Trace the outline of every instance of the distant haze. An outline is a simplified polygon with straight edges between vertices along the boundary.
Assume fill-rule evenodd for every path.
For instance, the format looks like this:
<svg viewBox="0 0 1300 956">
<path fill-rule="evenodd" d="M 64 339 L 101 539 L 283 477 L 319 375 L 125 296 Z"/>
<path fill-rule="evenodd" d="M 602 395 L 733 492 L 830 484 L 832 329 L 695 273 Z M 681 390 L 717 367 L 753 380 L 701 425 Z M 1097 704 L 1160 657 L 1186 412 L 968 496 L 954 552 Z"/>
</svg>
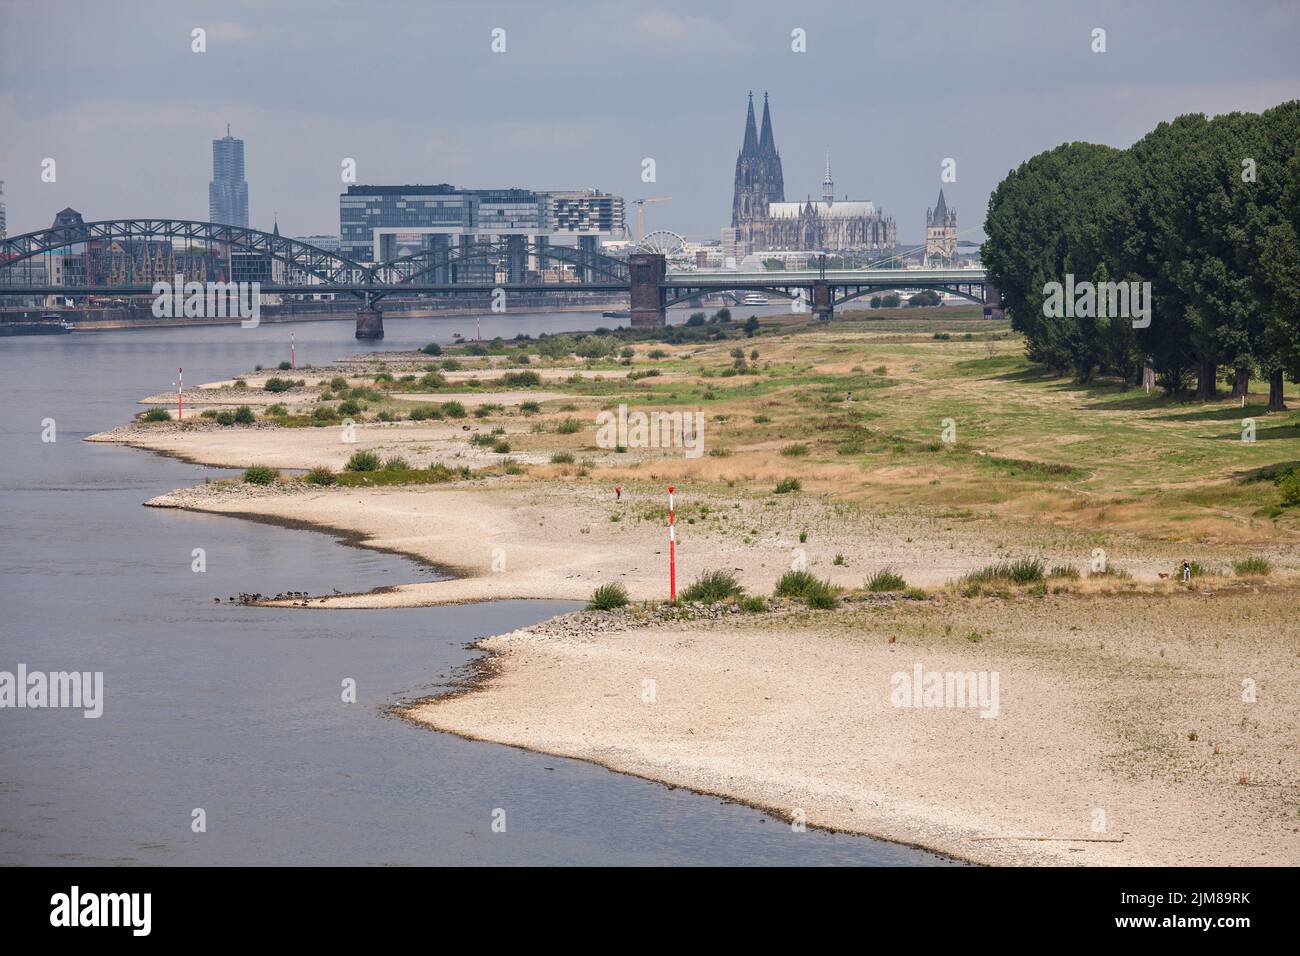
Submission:
<svg viewBox="0 0 1300 956">
<path fill-rule="evenodd" d="M 900 242 L 922 239 L 925 208 L 936 201 L 943 158 L 957 160 L 957 182 L 943 185 L 963 238 L 978 239 L 989 192 L 1009 170 L 1034 153 L 1072 139 L 1127 146 L 1161 120 L 1183 112 L 1257 111 L 1300 95 L 1300 15 L 1294 2 L 1049 3 L 1038 0 L 953 4 L 688 3 L 562 2 L 171 2 L 18 4 L 8 0 L 0 34 L 0 156 L 10 236 L 46 226 L 68 205 L 92 219 L 143 216 L 207 219 L 212 140 L 230 130 L 246 142 L 250 225 L 291 235 L 337 234 L 341 161 L 355 158 L 360 183 L 451 183 L 466 187 L 601 188 L 634 198 L 667 195 L 673 201 L 647 207 L 647 226 L 713 239 L 729 221 L 734 163 L 742 136 L 747 91 L 769 91 L 788 200 L 819 196 L 826 152 L 830 150 L 837 198 L 870 199 L 897 220 Z M 207 30 L 207 53 L 190 52 L 193 28 Z M 1091 53 L 1091 31 L 1107 30 L 1107 53 Z M 791 30 L 806 30 L 807 53 L 791 52 Z M 57 183 L 41 182 L 41 161 L 57 161 Z M 506 53 L 490 52 L 492 29 L 505 29 Z M 640 181 L 644 157 L 656 160 L 657 182 Z"/>
</svg>

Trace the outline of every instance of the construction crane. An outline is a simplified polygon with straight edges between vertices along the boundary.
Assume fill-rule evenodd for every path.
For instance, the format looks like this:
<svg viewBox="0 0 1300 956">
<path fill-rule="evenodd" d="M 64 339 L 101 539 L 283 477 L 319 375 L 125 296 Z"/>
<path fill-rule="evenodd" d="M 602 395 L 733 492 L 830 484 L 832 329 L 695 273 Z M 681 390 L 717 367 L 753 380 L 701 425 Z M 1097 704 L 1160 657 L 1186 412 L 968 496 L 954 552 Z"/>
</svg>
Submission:
<svg viewBox="0 0 1300 956">
<path fill-rule="evenodd" d="M 638 241 L 645 239 L 645 204 L 670 201 L 672 197 L 658 197 L 656 198 L 646 198 L 633 200 L 634 204 L 638 205 L 638 230 L 639 232 Z"/>
</svg>

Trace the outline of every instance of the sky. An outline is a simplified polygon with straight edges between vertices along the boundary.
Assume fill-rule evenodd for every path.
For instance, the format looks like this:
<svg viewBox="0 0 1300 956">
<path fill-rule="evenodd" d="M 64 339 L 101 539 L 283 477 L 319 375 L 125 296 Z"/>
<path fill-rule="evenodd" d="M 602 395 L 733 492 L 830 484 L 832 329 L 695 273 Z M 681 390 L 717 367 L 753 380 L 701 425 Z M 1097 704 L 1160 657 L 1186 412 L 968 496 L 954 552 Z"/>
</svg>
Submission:
<svg viewBox="0 0 1300 956">
<path fill-rule="evenodd" d="M 1188 112 L 1259 111 L 1300 95 L 1300 2 L 984 0 L 966 3 L 691 2 L 424 0 L 265 0 L 92 2 L 0 0 L 0 160 L 10 235 L 47 227 L 60 209 L 72 205 L 88 220 L 148 216 L 206 220 L 212 141 L 226 130 L 245 140 L 251 226 L 294 235 L 337 234 L 342 161 L 355 158 L 359 183 L 440 183 L 469 187 L 600 188 L 626 197 L 672 197 L 647 208 L 647 226 L 715 240 L 730 218 L 734 164 L 742 138 L 747 91 L 769 92 L 788 199 L 819 196 L 826 153 L 831 155 L 837 198 L 869 199 L 897 221 L 900 241 L 917 242 L 941 185 L 963 236 L 978 241 L 989 194 L 1006 173 L 1037 152 L 1075 139 L 1126 147 L 1161 121 Z M 191 50 L 195 28 L 206 30 L 206 53 Z M 943 161 L 955 159 L 955 181 L 941 183 Z M 41 181 L 44 159 L 55 159 L 55 182 Z M 655 160 L 655 182 L 641 181 L 645 158 Z M 505 52 L 492 52 L 493 30 L 504 30 Z M 1105 53 L 1092 52 L 1097 28 L 1105 30 Z M 795 30 L 803 31 L 805 52 L 795 52 Z"/>
</svg>

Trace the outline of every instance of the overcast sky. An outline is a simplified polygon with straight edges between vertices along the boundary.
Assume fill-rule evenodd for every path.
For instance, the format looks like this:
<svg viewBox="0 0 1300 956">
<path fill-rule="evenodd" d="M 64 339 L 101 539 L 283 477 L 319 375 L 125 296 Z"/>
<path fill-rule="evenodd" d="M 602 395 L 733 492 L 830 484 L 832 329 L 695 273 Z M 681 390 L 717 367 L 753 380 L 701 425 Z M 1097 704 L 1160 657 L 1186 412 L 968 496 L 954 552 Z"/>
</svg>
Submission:
<svg viewBox="0 0 1300 956">
<path fill-rule="evenodd" d="M 648 207 L 648 225 L 713 239 L 729 221 L 734 163 L 741 139 L 747 90 L 770 91 L 776 139 L 783 160 L 787 200 L 819 195 L 826 151 L 831 153 L 837 196 L 872 200 L 896 219 L 901 241 L 917 241 L 938 191 L 943 158 L 956 159 L 957 181 L 943 187 L 963 233 L 977 239 L 989 193 L 1009 169 L 1036 152 L 1074 139 L 1127 146 L 1161 120 L 1185 112 L 1256 111 L 1300 95 L 1300 2 L 983 0 L 969 3 L 700 2 L 395 0 L 33 2 L 0 1 L 0 164 L 11 235 L 45 227 L 65 205 L 94 220 L 142 215 L 206 220 L 212 139 L 231 131 L 245 140 L 251 226 L 269 229 L 276 214 L 284 234 L 337 234 L 341 160 L 356 158 L 360 183 L 451 183 L 465 187 L 602 188 L 628 197 L 669 196 L 673 201 Z M 207 29 L 207 53 L 190 52 L 193 28 Z M 57 182 L 40 181 L 45 156 L 57 160 Z M 656 160 L 657 183 L 640 181 L 644 157 Z M 505 29 L 506 53 L 490 52 L 492 29 Z M 1108 52 L 1093 54 L 1091 33 L 1104 27 Z M 791 51 L 791 31 L 806 30 L 806 54 Z"/>
</svg>

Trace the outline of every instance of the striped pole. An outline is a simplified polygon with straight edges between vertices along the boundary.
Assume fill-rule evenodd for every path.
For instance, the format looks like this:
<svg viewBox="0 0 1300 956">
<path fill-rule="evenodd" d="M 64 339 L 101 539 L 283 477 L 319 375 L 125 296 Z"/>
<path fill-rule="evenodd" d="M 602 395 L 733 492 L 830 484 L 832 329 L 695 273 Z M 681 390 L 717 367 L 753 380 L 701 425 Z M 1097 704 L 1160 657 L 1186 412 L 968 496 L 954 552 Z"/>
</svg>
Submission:
<svg viewBox="0 0 1300 956">
<path fill-rule="evenodd" d="M 183 368 L 178 368 L 178 412 L 177 416 L 179 422 L 183 417 Z"/>
<path fill-rule="evenodd" d="M 291 367 L 296 370 L 296 332 L 291 332 Z"/>
<path fill-rule="evenodd" d="M 480 342 L 482 338 L 481 333 L 481 318 L 476 316 L 476 340 Z"/>
<path fill-rule="evenodd" d="M 675 602 L 676 598 L 675 577 L 675 541 L 674 486 L 668 486 L 669 530 L 669 545 L 670 551 L 669 564 L 670 586 L 670 601 Z"/>
</svg>

